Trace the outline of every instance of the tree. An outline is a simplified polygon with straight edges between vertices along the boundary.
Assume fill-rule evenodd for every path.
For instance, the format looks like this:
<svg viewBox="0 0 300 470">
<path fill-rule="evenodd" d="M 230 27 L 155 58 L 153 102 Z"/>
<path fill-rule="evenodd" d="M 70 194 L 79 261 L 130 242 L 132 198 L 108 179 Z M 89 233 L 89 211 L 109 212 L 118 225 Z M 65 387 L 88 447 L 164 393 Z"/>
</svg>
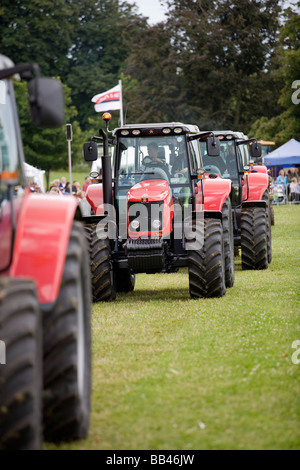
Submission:
<svg viewBox="0 0 300 470">
<path fill-rule="evenodd" d="M 94 108 L 91 100 L 93 96 L 117 85 L 120 75 L 120 69 L 130 50 L 125 46 L 123 37 L 131 21 L 136 17 L 133 11 L 133 7 L 124 2 L 117 0 L 80 0 L 76 3 L 79 10 L 79 21 L 73 32 L 73 45 L 70 51 L 70 70 L 66 78 L 66 82 L 71 89 L 72 100 L 78 110 L 79 121 L 85 129 L 89 127 L 89 118 L 94 116 Z"/>
<path fill-rule="evenodd" d="M 1 30 L 0 45 L 0 49 L 16 63 L 33 62 L 37 62 L 40 66 L 41 70 L 44 75 L 55 76 L 63 76 L 68 67 L 68 52 L 72 44 L 73 26 L 73 21 L 77 19 L 75 2 L 71 0 L 1 0 L 0 17 Z"/>
<path fill-rule="evenodd" d="M 125 75 L 131 79 L 131 84 L 136 83 L 131 89 L 126 90 L 125 101 L 128 110 L 127 117 L 127 122 L 158 122 L 170 120 L 177 120 L 179 115 L 178 108 L 184 101 L 179 74 L 176 64 L 173 60 L 173 52 L 169 34 L 162 23 L 151 27 L 148 26 L 145 19 L 139 21 L 139 25 L 133 23 L 132 28 L 135 29 L 135 34 L 129 30 L 127 40 L 129 44 L 133 35 L 136 37 L 135 45 L 125 65 Z"/>
<path fill-rule="evenodd" d="M 241 0 L 237 1 L 221 0 L 208 1 L 204 0 L 165 0 L 169 8 L 167 25 L 177 54 L 177 62 L 182 71 L 183 86 L 187 91 L 187 100 L 193 117 L 203 127 L 221 127 L 246 128 L 258 117 L 262 115 L 268 105 L 270 116 L 272 113 L 272 100 L 270 91 L 272 80 L 269 72 L 278 33 L 278 17 L 280 6 L 277 0 L 263 0 L 259 1 Z"/>
<path fill-rule="evenodd" d="M 49 174 L 51 170 L 66 168 L 68 164 L 67 146 L 65 130 L 65 126 L 55 129 L 38 129 L 31 123 L 26 82 L 15 82 L 15 90 L 21 128 L 23 139 L 24 151 L 27 163 L 42 169 L 46 171 L 47 187 L 49 184 Z M 70 89 L 64 84 L 65 106 L 65 113 L 66 123 L 71 123 L 73 132 L 72 149 L 72 163 L 76 163 L 77 158 L 82 152 L 83 135 L 78 123 L 75 119 L 77 114 L 76 108 L 71 105 Z"/>
<path fill-rule="evenodd" d="M 264 116 L 256 121 L 251 128 L 250 133 L 264 139 L 274 139 L 279 146 L 292 138 L 300 140 L 300 104 L 297 104 L 297 100 L 293 99 L 296 88 L 300 89 L 300 16 L 292 8 L 288 8 L 284 13 L 285 21 L 280 31 L 279 42 L 277 49 L 277 54 L 279 63 L 279 67 L 275 75 L 275 80 L 280 86 L 280 91 L 277 96 L 277 100 L 281 108 L 281 112 L 276 114 L 271 120 Z M 300 9 L 300 1 L 296 7 Z"/>
</svg>

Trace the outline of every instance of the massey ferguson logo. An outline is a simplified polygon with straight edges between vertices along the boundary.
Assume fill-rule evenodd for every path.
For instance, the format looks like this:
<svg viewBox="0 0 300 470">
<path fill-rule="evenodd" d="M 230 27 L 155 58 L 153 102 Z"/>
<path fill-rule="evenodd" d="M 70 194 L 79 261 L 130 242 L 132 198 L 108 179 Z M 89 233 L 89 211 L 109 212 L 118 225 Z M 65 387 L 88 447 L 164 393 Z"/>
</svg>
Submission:
<svg viewBox="0 0 300 470">
<path fill-rule="evenodd" d="M 4 342 L 2 341 L 0 341 L 0 365 L 5 365 L 6 363 L 6 346 Z"/>
</svg>

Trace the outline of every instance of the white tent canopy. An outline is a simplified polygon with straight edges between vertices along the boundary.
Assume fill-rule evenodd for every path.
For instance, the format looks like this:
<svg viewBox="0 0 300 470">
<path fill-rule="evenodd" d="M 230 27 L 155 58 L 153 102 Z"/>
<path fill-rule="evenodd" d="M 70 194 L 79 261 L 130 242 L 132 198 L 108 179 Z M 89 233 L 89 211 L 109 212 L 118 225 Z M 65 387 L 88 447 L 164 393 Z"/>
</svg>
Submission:
<svg viewBox="0 0 300 470">
<path fill-rule="evenodd" d="M 24 163 L 25 173 L 26 177 L 29 178 L 33 179 L 33 180 L 40 188 L 43 193 L 45 192 L 45 184 L 44 179 L 45 171 L 43 170 L 38 169 L 26 163 Z"/>
</svg>

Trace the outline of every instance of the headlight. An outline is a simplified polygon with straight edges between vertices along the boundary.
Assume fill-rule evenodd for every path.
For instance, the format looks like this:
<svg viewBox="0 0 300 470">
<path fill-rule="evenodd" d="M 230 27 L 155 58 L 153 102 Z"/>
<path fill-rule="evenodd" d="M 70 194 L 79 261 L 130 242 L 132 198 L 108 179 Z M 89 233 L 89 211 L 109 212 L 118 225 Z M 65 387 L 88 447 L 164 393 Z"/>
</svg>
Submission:
<svg viewBox="0 0 300 470">
<path fill-rule="evenodd" d="M 140 225 L 139 221 L 137 220 L 133 220 L 131 223 L 131 228 L 135 231 L 139 229 Z"/>
<path fill-rule="evenodd" d="M 156 219 L 154 221 L 153 219 L 152 226 L 155 230 L 159 230 L 161 226 L 160 220 Z"/>
</svg>

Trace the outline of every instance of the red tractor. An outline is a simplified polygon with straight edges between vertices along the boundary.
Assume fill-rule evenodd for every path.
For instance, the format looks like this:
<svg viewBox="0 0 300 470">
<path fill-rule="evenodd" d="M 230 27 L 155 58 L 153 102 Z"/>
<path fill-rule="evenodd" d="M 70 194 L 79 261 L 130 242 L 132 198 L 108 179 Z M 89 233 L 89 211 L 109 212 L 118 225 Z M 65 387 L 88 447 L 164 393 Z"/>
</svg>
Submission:
<svg viewBox="0 0 300 470">
<path fill-rule="evenodd" d="M 0 271 L 0 342 L 1 346 L 0 385 L 0 449 L 37 449 L 41 447 L 42 437 L 53 442 L 66 441 L 86 437 L 89 428 L 91 377 L 91 294 L 89 257 L 82 223 L 74 220 L 79 207 L 75 198 L 32 194 L 27 186 L 24 171 L 24 157 L 13 84 L 14 77 L 27 79 L 32 120 L 38 127 L 56 127 L 62 125 L 64 117 L 64 103 L 61 85 L 57 80 L 39 77 L 39 66 L 32 64 L 14 65 L 7 57 L 0 55 Z"/>
<path fill-rule="evenodd" d="M 234 246 L 230 196 L 232 183 L 214 175 L 204 175 L 199 143 L 203 141 L 208 154 L 214 159 L 219 153 L 219 142 L 211 132 L 201 133 L 196 126 L 174 123 L 132 124 L 114 130 L 110 139 L 104 130 L 84 145 L 85 161 L 93 162 L 91 177 L 95 184 L 89 186 L 87 196 L 91 209 L 91 216 L 84 218 L 90 246 L 93 297 L 94 301 L 107 301 L 115 299 L 117 292 L 129 292 L 134 289 L 136 273 L 173 273 L 184 267 L 188 267 L 189 277 L 189 290 L 192 298 L 220 297 L 225 295 L 227 287 L 232 287 L 234 282 Z M 108 124 L 109 116 L 103 115 Z M 98 159 L 98 151 L 103 156 Z"/>
<path fill-rule="evenodd" d="M 213 172 L 225 179 L 230 179 L 232 183 L 231 199 L 233 211 L 234 240 L 236 248 L 241 248 L 242 269 L 267 269 L 272 259 L 271 232 L 272 209 L 269 192 L 270 183 L 267 168 L 261 165 L 255 166 L 253 162 L 261 157 L 261 144 L 255 139 L 249 139 L 243 133 L 228 131 L 217 131 L 216 135 L 220 141 L 220 156 L 213 159 L 207 154 L 204 147 L 201 148 L 204 162 L 204 169 L 208 172 Z"/>
</svg>

